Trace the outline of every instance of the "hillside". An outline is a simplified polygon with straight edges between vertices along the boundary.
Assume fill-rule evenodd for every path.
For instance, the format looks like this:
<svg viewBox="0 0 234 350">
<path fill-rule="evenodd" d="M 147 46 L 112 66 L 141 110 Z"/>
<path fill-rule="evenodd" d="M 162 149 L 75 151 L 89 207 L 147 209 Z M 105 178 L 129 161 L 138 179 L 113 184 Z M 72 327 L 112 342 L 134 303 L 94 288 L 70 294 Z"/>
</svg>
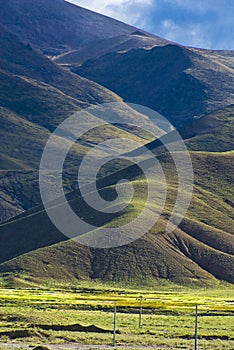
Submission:
<svg viewBox="0 0 234 350">
<path fill-rule="evenodd" d="M 233 211 L 234 195 L 232 186 L 234 169 L 233 152 L 222 152 L 221 148 L 215 152 L 209 152 L 202 150 L 203 142 L 199 130 L 203 137 L 210 137 L 208 128 L 203 128 L 210 123 L 213 125 L 213 140 L 210 139 L 209 146 L 213 143 L 216 148 L 216 139 L 228 123 L 233 122 L 233 106 L 224 110 L 194 121 L 193 129 L 195 134 L 187 140 L 187 144 L 192 143 L 193 148 L 199 148 L 191 153 L 195 175 L 195 186 L 193 199 L 188 214 L 175 232 L 170 234 L 165 234 L 165 220 L 172 208 L 177 187 L 174 181 L 171 161 L 167 154 L 161 154 L 160 161 L 168 178 L 169 184 L 169 190 L 167 203 L 163 216 L 147 235 L 130 245 L 112 249 L 92 249 L 83 247 L 72 241 L 62 242 L 67 239 L 54 228 L 42 208 L 36 209 L 0 227 L 1 247 L 1 260 L 0 271 L 5 274 L 12 274 L 40 278 L 54 278 L 59 279 L 61 268 L 63 272 L 63 279 L 90 278 L 118 281 L 123 280 L 127 281 L 143 279 L 165 278 L 180 283 L 187 283 L 200 280 L 200 284 L 215 281 L 214 277 L 234 283 L 232 269 L 234 248 L 233 243 L 234 226 L 233 221 Z M 141 205 L 143 184 L 138 175 L 133 181 L 137 189 L 131 209 L 120 216 L 109 218 L 92 216 L 89 209 L 87 213 L 77 192 L 69 194 L 69 201 L 75 211 L 82 217 L 89 216 L 92 222 L 99 221 L 102 225 L 110 221 L 114 225 L 125 222 L 137 213 Z M 111 186 L 105 189 L 107 198 L 111 193 Z M 22 244 L 16 246 L 13 242 L 17 241 L 20 235 Z M 153 216 L 156 204 L 152 203 L 151 211 Z M 186 133 L 188 126 L 180 132 Z M 229 147 L 233 150 L 233 139 Z M 153 149 L 150 143 L 149 148 Z"/>
<path fill-rule="evenodd" d="M 233 126 L 233 109 L 234 105 L 230 105 L 225 108 L 221 109 L 198 118 L 196 117 L 191 120 L 178 129 L 178 131 L 185 142 L 185 143 L 190 151 L 224 152 L 232 151 L 234 149 Z M 162 139 L 165 144 L 169 141 L 172 142 L 175 137 L 174 135 L 174 131 L 170 132 L 172 133 L 168 133 L 159 140 L 155 140 L 149 143 L 147 147 L 151 150 L 158 149 L 161 144 Z"/>
<path fill-rule="evenodd" d="M 115 36 L 129 34 L 137 29 L 130 26 L 102 15 L 90 11 L 62 0 L 39 0 L 36 2 L 32 0 L 12 0 L 9 2 L 2 0 L 0 2 L 0 22 L 10 31 L 18 34 L 21 39 L 26 43 L 30 43 L 31 45 L 40 49 L 46 54 L 54 55 L 83 47 L 96 41 L 111 38 Z"/>
<path fill-rule="evenodd" d="M 234 204 L 233 179 L 234 170 L 233 103 L 234 51 L 216 51 L 184 47 L 125 24 L 61 0 L 0 0 L 0 130 L 1 144 L 0 167 L 0 277 L 25 279 L 38 282 L 50 279 L 73 281 L 79 279 L 146 283 L 160 278 L 183 284 L 215 284 L 219 279 L 234 284 L 233 265 Z M 143 237 L 127 245 L 108 249 L 90 248 L 69 240 L 54 227 L 41 204 L 39 189 L 39 164 L 44 147 L 52 132 L 65 119 L 86 107 L 106 103 L 124 101 L 121 107 L 115 105 L 113 115 L 123 114 L 121 121 L 85 132 L 72 147 L 64 163 L 63 184 L 67 199 L 72 209 L 88 223 L 101 228 L 119 227 L 137 217 L 144 207 L 149 183 L 138 167 L 122 160 L 109 162 L 98 171 L 97 187 L 101 197 L 107 200 L 110 208 L 117 195 L 115 184 L 122 179 L 131 180 L 135 192 L 130 204 L 118 213 L 102 214 L 85 203 L 77 183 L 77 169 L 82 158 L 98 144 L 107 140 L 121 137 L 137 142 L 138 146 L 132 147 L 128 144 L 121 144 L 121 154 L 142 155 L 141 166 L 144 162 L 144 145 L 154 153 L 161 165 L 167 180 L 166 203 L 159 221 Z M 190 152 L 194 170 L 194 193 L 187 215 L 174 232 L 166 233 L 166 225 L 175 204 L 178 187 L 177 173 L 172 157 L 162 144 L 173 143 L 176 132 L 158 120 L 158 116 L 133 109 L 124 102 L 131 102 L 149 107 L 165 116 L 177 127 Z M 158 192 L 153 195 L 147 209 L 147 218 L 153 218 L 159 212 L 163 186 L 163 177 L 153 169 L 149 161 L 149 169 L 154 176 L 150 178 Z M 93 122 L 88 115 L 76 113 L 77 123 L 69 135 L 62 128 L 57 138 L 56 151 L 58 155 L 63 148 L 62 144 L 73 139 L 77 128 L 89 129 Z M 131 124 L 138 121 L 143 128 L 151 118 L 159 138 Z M 64 217 L 64 205 L 59 199 L 51 204 L 66 222 L 70 217 Z M 90 241 L 102 230 L 98 229 L 82 231 L 82 238 Z M 103 123 L 106 117 L 103 111 L 94 113 L 97 123 Z M 145 232 L 145 222 L 141 221 L 137 228 L 138 232 Z M 109 156 L 108 147 L 98 151 L 104 156 Z M 122 182 L 119 187 L 124 192 L 125 188 Z M 91 186 L 84 182 L 86 191 Z M 54 183 L 52 176 L 47 184 Z M 89 190 L 88 195 L 92 198 L 93 192 Z M 181 171 L 187 165 L 182 162 Z"/>
<path fill-rule="evenodd" d="M 69 68 L 82 64 L 86 61 L 90 59 L 94 59 L 104 55 L 108 53 L 115 52 L 128 51 L 135 48 L 150 48 L 154 46 L 163 46 L 170 43 L 170 42 L 164 39 L 155 36 L 150 34 L 143 31 L 136 30 L 128 34 L 117 36 L 102 40 L 98 40 L 91 44 L 83 47 L 76 50 L 72 50 L 58 56 L 53 57 L 54 62 Z"/>
<path fill-rule="evenodd" d="M 40 0 L 36 6 L 33 0 L 13 0 L 9 3 L 0 2 L 0 23 L 26 43 L 44 52 L 45 47 L 57 51 L 59 46 L 58 42 L 63 42 L 64 46 L 59 55 L 47 53 L 53 61 L 112 90 L 126 101 L 141 104 L 152 108 L 161 113 L 178 127 L 196 115 L 200 116 L 224 107 L 233 103 L 233 64 L 234 58 L 233 51 L 217 51 L 188 48 L 181 46 L 104 16 L 95 13 L 61 0 L 51 1 Z M 87 91 L 86 95 L 91 103 L 101 102 L 100 97 Z M 62 90 L 66 89 L 65 93 L 77 99 L 82 103 L 80 96 L 74 96 L 73 90 L 63 86 Z M 58 84 L 58 80 L 53 86 Z M 73 80 L 73 85 L 77 83 Z M 85 82 L 80 82 L 83 86 Z M 42 34 L 46 31 L 46 35 Z"/>
<path fill-rule="evenodd" d="M 137 48 L 126 51 L 109 53 L 96 59 L 88 60 L 81 65 L 71 68 L 74 72 L 99 83 L 120 95 L 126 101 L 141 104 L 157 111 L 170 120 L 174 125 L 178 126 L 183 125 L 189 118 L 190 120 L 195 116 L 201 116 L 207 113 L 226 106 L 233 102 L 233 84 L 234 72 L 231 68 L 217 62 L 210 58 L 187 48 L 170 44 L 165 46 L 154 47 L 150 49 Z M 232 55 L 232 63 L 234 59 L 234 55 Z"/>
<path fill-rule="evenodd" d="M 52 130 L 66 118 L 74 112 L 90 104 L 119 101 L 120 98 L 101 86 L 63 70 L 37 51 L 21 42 L 18 37 L 10 33 L 0 25 L 0 67 L 0 116 L 1 152 L 0 158 L 1 172 L 0 182 L 1 188 L 1 204 L 0 221 L 4 220 L 21 211 L 40 203 L 38 184 L 38 169 L 42 152 Z M 78 154 L 85 150 L 79 149 Z"/>
<path fill-rule="evenodd" d="M 39 194 L 38 179 L 38 171 L 41 155 L 50 134 L 62 121 L 75 112 L 92 104 L 122 101 L 121 98 L 105 88 L 95 83 L 80 77 L 58 66 L 32 47 L 21 42 L 18 37 L 8 32 L 5 28 L 0 26 L 1 31 L 0 42 L 0 114 L 1 118 L 0 123 L 1 128 L 0 133 L 2 142 L 0 159 L 1 171 L 0 181 L 1 191 L 1 203 L 0 222 L 9 218 L 22 211 L 30 208 L 41 203 Z M 75 147 L 69 163 L 74 168 L 74 158 L 79 159 L 93 143 L 93 137 L 88 134 L 86 139 L 82 140 L 82 145 Z M 140 141 L 147 142 L 141 138 L 113 126 L 112 135 L 127 135 L 131 138 Z M 67 191 L 75 188 L 72 186 L 68 186 Z M 110 129 L 106 131 L 107 135 L 111 133 Z"/>
<path fill-rule="evenodd" d="M 92 103 L 101 103 L 114 101 L 118 101 L 119 98 L 106 89 L 94 83 L 73 74 L 60 68 L 43 55 L 21 42 L 18 37 L 8 32 L 2 27 L 0 27 L 1 31 L 0 41 L 1 87 L 1 98 L 0 102 L 1 106 L 12 110 L 25 118 L 42 126 L 49 128 L 53 128 L 73 112 Z"/>
</svg>

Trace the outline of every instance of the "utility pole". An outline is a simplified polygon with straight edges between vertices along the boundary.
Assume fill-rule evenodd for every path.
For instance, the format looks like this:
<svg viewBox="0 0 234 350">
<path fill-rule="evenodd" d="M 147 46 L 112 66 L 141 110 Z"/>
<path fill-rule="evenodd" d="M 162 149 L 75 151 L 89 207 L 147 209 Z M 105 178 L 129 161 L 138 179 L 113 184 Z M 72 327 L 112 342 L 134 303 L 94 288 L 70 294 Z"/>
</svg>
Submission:
<svg viewBox="0 0 234 350">
<path fill-rule="evenodd" d="M 113 337 L 113 345 L 115 348 L 116 344 L 116 320 L 117 322 L 116 318 L 117 319 L 116 315 L 117 317 L 116 312 L 116 302 L 114 302 L 114 322 Z"/>
<path fill-rule="evenodd" d="M 144 297 L 140 296 L 140 301 L 139 316 L 139 324 L 138 325 L 140 329 L 142 326 L 142 302 L 143 298 Z"/>
<path fill-rule="evenodd" d="M 196 309 L 195 322 L 195 328 L 194 343 L 194 350 L 198 350 L 198 305 L 196 305 Z"/>
</svg>

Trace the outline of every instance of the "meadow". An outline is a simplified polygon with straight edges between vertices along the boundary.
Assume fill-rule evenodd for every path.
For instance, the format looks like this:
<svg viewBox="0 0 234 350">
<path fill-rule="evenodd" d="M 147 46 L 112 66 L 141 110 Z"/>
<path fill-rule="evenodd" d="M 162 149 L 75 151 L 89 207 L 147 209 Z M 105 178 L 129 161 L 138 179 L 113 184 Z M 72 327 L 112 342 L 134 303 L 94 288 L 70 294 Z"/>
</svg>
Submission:
<svg viewBox="0 0 234 350">
<path fill-rule="evenodd" d="M 145 290 L 139 287 L 134 288 L 96 283 L 89 284 L 85 282 L 75 286 L 54 286 L 23 288 L 0 288 L 0 349 L 28 349 L 40 344 L 45 344 L 52 349 L 66 349 L 71 348 L 76 349 L 89 345 L 86 349 L 91 349 L 95 346 L 100 345 L 107 347 L 113 345 L 113 335 L 114 305 L 116 301 L 117 313 L 117 323 L 116 346 L 121 349 L 130 348 L 194 349 L 195 308 L 197 303 L 199 312 L 198 325 L 198 349 L 220 350 L 225 349 L 234 349 L 233 319 L 234 313 L 234 291 L 230 286 L 222 284 L 214 288 L 186 288 L 171 284 L 160 285 L 156 287 L 149 287 Z M 110 331 L 106 333 L 73 331 L 70 326 L 78 324 L 84 326 L 94 325 L 100 329 Z M 140 299 L 141 295 L 143 297 L 141 327 L 139 327 Z"/>
</svg>

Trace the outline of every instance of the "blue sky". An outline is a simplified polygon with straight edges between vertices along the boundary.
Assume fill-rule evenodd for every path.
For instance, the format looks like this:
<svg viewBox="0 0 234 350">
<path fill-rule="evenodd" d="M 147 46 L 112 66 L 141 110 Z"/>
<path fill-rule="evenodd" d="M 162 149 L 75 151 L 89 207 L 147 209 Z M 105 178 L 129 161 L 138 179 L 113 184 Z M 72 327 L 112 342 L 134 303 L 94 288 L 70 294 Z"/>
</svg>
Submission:
<svg viewBox="0 0 234 350">
<path fill-rule="evenodd" d="M 69 1 L 81 6 L 120 20 L 146 30 L 157 35 L 165 38 L 185 45 L 214 49 L 234 49 L 234 22 L 233 18 L 234 8 L 234 0 L 88 0 L 69 0 Z"/>
</svg>

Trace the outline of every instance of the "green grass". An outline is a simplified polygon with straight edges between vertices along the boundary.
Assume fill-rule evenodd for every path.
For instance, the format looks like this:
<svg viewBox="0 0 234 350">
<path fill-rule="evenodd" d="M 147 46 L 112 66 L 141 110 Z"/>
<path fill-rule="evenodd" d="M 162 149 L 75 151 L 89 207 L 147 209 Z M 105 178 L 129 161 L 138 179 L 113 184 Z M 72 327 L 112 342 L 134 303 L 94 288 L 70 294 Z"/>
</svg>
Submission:
<svg viewBox="0 0 234 350">
<path fill-rule="evenodd" d="M 174 233 L 165 234 L 166 220 L 169 216 L 174 204 L 177 190 L 176 175 L 173 171 L 170 159 L 163 155 L 160 159 L 168 179 L 168 186 L 167 201 L 162 217 L 145 236 L 129 245 L 113 249 L 107 249 L 101 250 L 84 247 L 72 241 L 62 242 L 60 236 L 53 238 L 56 233 L 55 229 L 45 216 L 41 207 L 11 222 L 13 223 L 1 227 L 2 251 L 2 263 L 0 267 L 1 275 L 27 275 L 37 279 L 46 279 L 53 278 L 58 280 L 95 279 L 100 279 L 104 281 L 143 281 L 148 284 L 152 280 L 160 278 L 167 279 L 186 285 L 195 284 L 201 285 L 217 283 L 217 279 L 233 282 L 232 268 L 233 264 L 233 209 L 229 202 L 233 204 L 233 189 L 231 185 L 233 153 L 225 153 L 192 152 L 195 174 L 195 188 L 193 198 L 188 212 L 185 219 Z M 125 224 L 132 220 L 142 209 L 145 203 L 146 180 L 138 176 L 133 183 L 136 193 L 131 204 L 122 215 L 115 217 L 101 217 L 86 209 L 77 192 L 70 194 L 69 201 L 72 207 L 80 217 L 87 217 L 90 223 L 103 225 L 116 226 Z M 109 199 L 113 197 L 113 186 L 107 185 L 102 192 Z M 149 208 L 149 216 L 158 211 L 156 195 Z M 9 244 L 9 235 L 14 243 L 18 239 L 21 245 Z M 40 246 L 40 239 L 49 240 L 44 243 Z M 89 232 L 89 236 L 96 232 Z M 142 223 L 142 231 L 145 229 Z"/>
<path fill-rule="evenodd" d="M 31 345 L 38 343 L 45 344 L 60 344 L 74 342 L 81 344 L 94 344 L 111 345 L 112 341 L 112 334 L 85 333 L 66 331 L 41 330 L 40 325 L 70 325 L 78 323 L 85 326 L 93 324 L 104 329 L 113 330 L 113 305 L 115 300 L 117 304 L 117 327 L 122 333 L 117 335 L 117 346 L 164 346 L 170 349 L 193 349 L 194 319 L 195 304 L 199 304 L 199 349 L 232 349 L 233 344 L 232 329 L 232 322 L 234 310 L 233 300 L 234 294 L 230 287 L 220 284 L 219 289 L 186 289 L 171 283 L 157 284 L 147 290 L 139 286 L 132 289 L 131 285 L 125 286 L 83 282 L 72 286 L 60 285 L 49 288 L 45 286 L 38 289 L 0 289 L 0 327 L 0 334 L 6 331 L 21 330 L 30 330 L 31 337 L 15 339 L 19 342 L 27 343 Z M 139 298 L 142 294 L 143 298 L 143 306 L 142 327 L 138 329 Z M 0 341 L 11 343 L 10 337 L 2 336 Z"/>
</svg>

